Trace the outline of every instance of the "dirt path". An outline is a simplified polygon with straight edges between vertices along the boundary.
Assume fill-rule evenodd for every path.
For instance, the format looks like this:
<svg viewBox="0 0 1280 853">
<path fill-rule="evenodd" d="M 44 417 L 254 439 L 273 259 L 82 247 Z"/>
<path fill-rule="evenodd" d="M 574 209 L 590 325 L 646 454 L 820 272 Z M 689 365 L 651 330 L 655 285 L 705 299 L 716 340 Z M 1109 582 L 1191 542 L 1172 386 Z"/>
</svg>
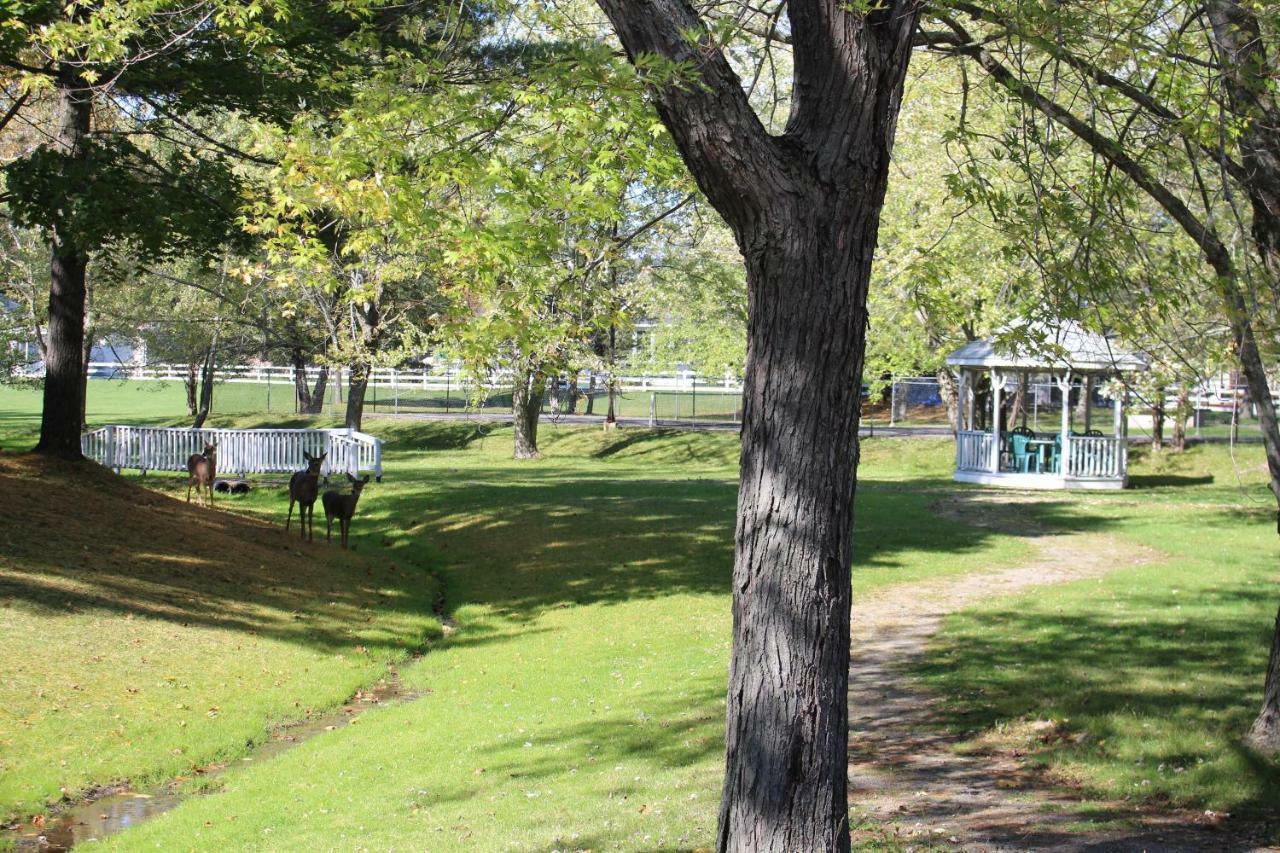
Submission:
<svg viewBox="0 0 1280 853">
<path fill-rule="evenodd" d="M 850 696 L 850 793 L 853 818 L 866 817 L 876 826 L 894 825 L 902 842 L 934 848 L 980 850 L 1145 851 L 1255 849 L 1249 843 L 1234 843 L 1221 831 L 1195 825 L 1193 815 L 1136 816 L 1131 805 L 1082 816 L 1069 797 L 1042 784 L 1013 757 L 998 754 L 958 755 L 954 750 L 955 739 L 938 733 L 931 723 L 931 697 L 908 683 L 901 673 L 924 655 L 926 645 L 948 614 L 993 597 L 1012 594 L 1038 586 L 1098 577 L 1161 559 L 1157 552 L 1100 534 L 1045 532 L 1022 522 L 1014 504 L 1036 498 L 968 493 L 961 499 L 948 498 L 937 507 L 940 514 L 965 517 L 969 522 L 1029 537 L 1038 552 L 1029 565 L 893 588 L 854 604 Z M 1081 820 L 1135 819 L 1131 830 L 1080 831 Z"/>
</svg>

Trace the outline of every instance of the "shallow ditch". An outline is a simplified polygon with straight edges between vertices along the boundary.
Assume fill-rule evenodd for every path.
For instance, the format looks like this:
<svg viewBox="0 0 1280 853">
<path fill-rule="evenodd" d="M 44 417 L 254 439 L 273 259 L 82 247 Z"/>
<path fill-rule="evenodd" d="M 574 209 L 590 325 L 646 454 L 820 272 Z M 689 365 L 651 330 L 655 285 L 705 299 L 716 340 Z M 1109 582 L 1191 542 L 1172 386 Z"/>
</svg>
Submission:
<svg viewBox="0 0 1280 853">
<path fill-rule="evenodd" d="M 410 701 L 422 695 L 402 691 L 396 670 L 391 669 L 386 677 L 367 690 L 362 690 L 336 710 L 284 724 L 273 730 L 267 740 L 253 747 L 249 754 L 236 761 L 204 767 L 191 776 L 141 791 L 125 784 L 94 789 L 77 800 L 54 807 L 50 814 L 0 829 L 0 848 L 52 853 L 68 850 L 81 843 L 103 839 L 173 809 L 186 800 L 217 791 L 182 790 L 183 783 L 193 779 L 208 780 L 221 776 L 233 767 L 269 759 L 325 732 L 349 725 L 366 710 L 385 704 Z"/>
</svg>

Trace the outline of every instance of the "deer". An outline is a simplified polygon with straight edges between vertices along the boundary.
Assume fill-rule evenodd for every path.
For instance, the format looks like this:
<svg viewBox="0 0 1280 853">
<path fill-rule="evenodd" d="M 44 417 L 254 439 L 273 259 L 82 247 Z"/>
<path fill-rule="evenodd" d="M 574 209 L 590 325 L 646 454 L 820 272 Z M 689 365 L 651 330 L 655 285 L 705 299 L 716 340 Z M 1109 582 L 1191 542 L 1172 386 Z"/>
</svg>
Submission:
<svg viewBox="0 0 1280 853">
<path fill-rule="evenodd" d="M 314 507 L 318 494 L 321 468 L 327 452 L 315 457 L 304 451 L 303 455 L 308 464 L 307 470 L 293 473 L 289 482 L 289 507 L 285 531 L 289 531 L 294 504 L 298 504 L 300 519 L 300 536 L 307 541 L 312 541 Z"/>
<path fill-rule="evenodd" d="M 213 486 L 216 475 L 216 442 L 206 444 L 203 453 L 190 455 L 186 466 L 189 473 L 187 503 L 191 503 L 191 486 L 195 485 L 197 498 L 201 499 L 201 488 L 207 488 L 208 506 L 212 506 L 213 498 Z"/>
<path fill-rule="evenodd" d="M 327 524 L 326 541 L 331 543 L 331 532 L 333 520 L 337 518 L 339 522 L 341 547 L 347 550 L 350 524 L 363 488 L 369 481 L 369 474 L 359 479 L 348 473 L 347 477 L 353 488 L 351 494 L 344 494 L 334 490 L 327 491 L 323 494 L 322 499 Z"/>
</svg>

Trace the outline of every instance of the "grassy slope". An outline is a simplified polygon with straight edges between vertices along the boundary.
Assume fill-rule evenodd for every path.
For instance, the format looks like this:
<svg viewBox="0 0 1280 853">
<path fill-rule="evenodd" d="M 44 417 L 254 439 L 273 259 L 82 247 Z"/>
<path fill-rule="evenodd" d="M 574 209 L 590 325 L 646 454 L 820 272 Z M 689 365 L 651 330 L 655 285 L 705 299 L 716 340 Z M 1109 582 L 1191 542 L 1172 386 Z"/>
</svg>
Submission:
<svg viewBox="0 0 1280 853">
<path fill-rule="evenodd" d="M 429 607 L 438 590 L 430 577 L 411 568 L 297 544 L 277 529 L 228 513 L 203 511 L 158 495 L 94 466 L 71 477 L 67 466 L 21 456 L 0 455 L 0 660 L 6 661 L 0 681 L 0 815 L 41 811 L 46 800 L 126 778 L 142 781 L 171 777 L 241 753 L 247 743 L 264 738 L 270 723 L 340 703 L 438 630 Z"/>
<path fill-rule="evenodd" d="M 1091 796 L 1213 809 L 1220 812 L 1276 814 L 1280 806 L 1280 772 L 1242 747 L 1238 741 L 1257 711 L 1275 607 L 1280 550 L 1274 531 L 1274 501 L 1264 487 L 1261 453 L 1255 448 L 1232 457 L 1224 447 L 1201 447 L 1183 456 L 1139 454 L 1134 491 L 1058 504 L 1046 522 L 1117 533 L 1162 552 L 1168 559 L 1096 582 L 1081 583 L 998 600 L 950 618 L 920 676 L 948 698 L 942 705 L 947 726 L 973 733 L 973 748 L 995 745 L 1029 750 L 1032 758 Z M 1026 724 L 1038 720 L 1059 724 L 1047 732 Z"/>
</svg>

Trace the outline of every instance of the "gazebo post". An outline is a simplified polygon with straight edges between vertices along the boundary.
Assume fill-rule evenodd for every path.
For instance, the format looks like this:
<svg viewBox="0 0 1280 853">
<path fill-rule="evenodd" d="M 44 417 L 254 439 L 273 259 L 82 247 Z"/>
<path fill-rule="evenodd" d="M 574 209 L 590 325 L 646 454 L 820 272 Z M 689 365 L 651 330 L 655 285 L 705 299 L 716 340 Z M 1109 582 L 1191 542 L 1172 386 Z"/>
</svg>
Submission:
<svg viewBox="0 0 1280 853">
<path fill-rule="evenodd" d="M 1070 404 L 1071 370 L 1064 371 L 1058 381 L 1062 396 L 1061 434 L 1060 441 L 1061 447 L 1059 469 L 1059 475 L 1065 478 L 1069 470 L 1070 454 L 1070 426 L 1071 408 Z"/>
<path fill-rule="evenodd" d="M 964 368 L 960 368 L 958 372 L 958 391 L 956 405 L 956 426 L 957 432 L 961 432 L 965 431 L 969 428 L 966 423 L 968 389 L 967 372 Z"/>
<path fill-rule="evenodd" d="M 1001 433 L 1000 418 L 1003 384 L 1003 373 L 993 368 L 990 372 L 991 379 L 992 419 L 992 451 L 990 465 L 990 470 L 994 473 L 998 473 L 1000 469 L 1001 445 Z"/>
<path fill-rule="evenodd" d="M 1121 427 L 1123 415 L 1123 398 L 1126 392 L 1122 390 L 1115 397 L 1113 401 L 1113 434 L 1115 438 L 1121 438 Z"/>
</svg>

